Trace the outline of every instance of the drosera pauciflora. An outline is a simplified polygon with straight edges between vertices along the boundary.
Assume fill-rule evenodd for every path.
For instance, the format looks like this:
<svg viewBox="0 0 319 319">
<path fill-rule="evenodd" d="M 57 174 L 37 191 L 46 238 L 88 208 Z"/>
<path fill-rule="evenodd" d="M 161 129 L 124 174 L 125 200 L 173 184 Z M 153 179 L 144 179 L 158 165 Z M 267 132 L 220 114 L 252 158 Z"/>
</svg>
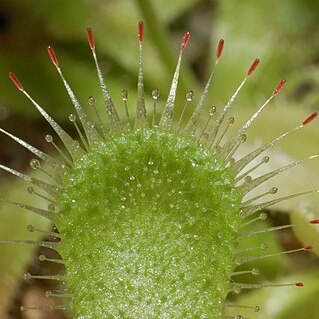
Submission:
<svg viewBox="0 0 319 319">
<path fill-rule="evenodd" d="M 158 110 L 159 92 L 155 89 L 152 93 L 151 108 L 146 107 L 143 74 L 143 57 L 144 25 L 141 21 L 138 26 L 139 60 L 136 113 L 133 117 L 127 106 L 128 94 L 124 89 L 122 96 L 126 115 L 121 119 L 98 64 L 92 28 L 87 30 L 88 43 L 92 52 L 109 122 L 107 126 L 103 117 L 97 112 L 95 99 L 90 97 L 88 103 L 96 112 L 96 120 L 92 120 L 77 99 L 63 73 L 53 47 L 48 46 L 48 54 L 61 79 L 77 113 L 68 116 L 78 134 L 79 142 L 71 137 L 29 94 L 14 73 L 9 73 L 10 79 L 51 125 L 65 146 L 60 148 L 52 135 L 46 135 L 45 140 L 52 145 L 58 155 L 50 155 L 35 148 L 8 132 L 0 131 L 32 152 L 37 157 L 30 162 L 32 168 L 42 172 L 43 178 L 36 178 L 4 166 L 0 168 L 26 181 L 31 195 L 46 197 L 48 209 L 31 206 L 4 198 L 2 200 L 23 208 L 50 220 L 55 230 L 46 234 L 59 239 L 55 241 L 2 240 L 1 243 L 29 244 L 47 247 L 59 252 L 61 259 L 52 259 L 40 254 L 39 260 L 66 265 L 65 275 L 55 274 L 48 276 L 26 273 L 25 278 L 49 279 L 61 281 L 61 291 L 47 292 L 48 296 L 61 297 L 64 303 L 46 307 L 20 306 L 23 311 L 40 309 L 55 310 L 69 310 L 77 319 L 102 318 L 230 318 L 241 319 L 240 308 L 251 308 L 252 312 L 259 311 L 258 305 L 235 305 L 228 302 L 226 297 L 231 293 L 239 293 L 243 290 L 277 286 L 303 286 L 302 282 L 275 284 L 260 282 L 253 284 L 239 281 L 242 274 L 260 275 L 257 268 L 236 271 L 237 267 L 252 261 L 271 257 L 278 254 L 255 254 L 254 249 L 237 249 L 246 238 L 295 226 L 267 227 L 263 230 L 254 230 L 255 223 L 267 218 L 267 212 L 259 212 L 272 205 L 316 190 L 270 199 L 279 189 L 273 187 L 247 200 L 245 196 L 266 181 L 291 168 L 319 156 L 314 155 L 254 178 L 250 174 L 269 163 L 269 157 L 263 153 L 297 131 L 304 128 L 316 118 L 317 112 L 311 114 L 294 128 L 237 160 L 233 158 L 242 144 L 246 142 L 246 132 L 266 107 L 278 95 L 286 81 L 280 81 L 270 96 L 235 134 L 228 134 L 236 118 L 228 114 L 240 91 L 251 77 L 260 63 L 259 58 L 253 61 L 239 86 L 224 107 L 218 108 L 206 105 L 214 73 L 224 49 L 224 39 L 218 42 L 213 70 L 191 116 L 187 119 L 184 111 L 195 100 L 192 90 L 187 94 L 184 109 L 179 117 L 174 114 L 182 57 L 190 38 L 190 33 L 186 32 L 181 41 L 179 57 L 165 106 L 160 115 Z M 298 249 L 277 253 L 282 254 L 312 250 L 310 245 Z M 236 308 L 239 315 L 231 316 L 224 313 L 227 308 Z M 255 165 L 247 169 L 248 164 L 256 160 Z M 31 224 L 30 230 L 41 231 Z"/>
</svg>

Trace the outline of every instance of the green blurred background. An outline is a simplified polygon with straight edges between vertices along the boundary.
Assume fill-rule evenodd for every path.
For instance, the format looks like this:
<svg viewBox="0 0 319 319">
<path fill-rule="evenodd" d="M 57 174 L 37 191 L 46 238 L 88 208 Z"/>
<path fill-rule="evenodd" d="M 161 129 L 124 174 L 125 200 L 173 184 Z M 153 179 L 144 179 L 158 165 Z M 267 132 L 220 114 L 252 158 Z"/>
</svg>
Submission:
<svg viewBox="0 0 319 319">
<path fill-rule="evenodd" d="M 319 0 L 218 0 L 135 0 L 84 0 L 80 1 L 44 0 L 12 0 L 0 2 L 0 126 L 43 150 L 51 150 L 44 141 L 44 135 L 52 131 L 25 98 L 8 80 L 8 72 L 13 71 L 18 75 L 26 90 L 55 118 L 66 128 L 73 130 L 68 118 L 71 111 L 71 103 L 47 55 L 46 48 L 49 44 L 54 47 L 62 68 L 82 104 L 86 105 L 89 96 L 95 96 L 101 113 L 103 109 L 93 61 L 86 39 L 86 27 L 93 27 L 100 64 L 120 113 L 125 114 L 120 91 L 128 89 L 130 112 L 134 115 L 138 52 L 137 37 L 137 21 L 145 21 L 144 71 L 148 100 L 154 88 L 159 88 L 163 101 L 168 92 L 177 57 L 180 40 L 185 31 L 191 31 L 191 40 L 185 53 L 176 113 L 181 112 L 187 90 L 194 90 L 196 102 L 214 63 L 215 48 L 219 38 L 225 38 L 225 50 L 217 70 L 207 108 L 212 105 L 223 106 L 239 84 L 252 61 L 259 56 L 261 65 L 240 95 L 234 106 L 235 122 L 240 124 L 268 97 L 281 79 L 287 79 L 287 85 L 258 122 L 249 132 L 248 146 L 268 140 L 301 123 L 308 114 L 318 109 L 319 95 Z M 318 261 L 314 254 L 299 253 L 290 258 L 283 256 L 261 263 L 265 280 L 285 282 L 308 280 L 303 290 L 283 292 L 271 290 L 268 296 L 254 293 L 238 303 L 265 305 L 263 314 L 246 313 L 248 317 L 265 318 L 319 318 L 319 309 L 315 300 L 319 296 Z M 37 281 L 26 283 L 22 281 L 22 274 L 27 270 L 44 273 L 51 271 L 49 264 L 41 265 L 37 260 L 34 247 L 23 247 L 0 245 L 0 318 L 65 318 L 65 314 L 57 312 L 33 312 L 19 313 L 19 304 L 51 305 L 42 292 L 51 288 L 51 284 Z M 318 152 L 318 124 L 314 123 L 304 132 L 297 134 L 271 153 L 271 168 Z M 44 238 L 41 234 L 29 234 L 25 226 L 30 223 L 43 228 L 51 227 L 45 222 L 11 206 L 1 205 L 0 239 Z M 282 195 L 318 188 L 319 164 L 311 162 L 281 177 L 278 183 Z M 275 225 L 289 222 L 286 212 L 293 212 L 300 223 L 318 214 L 318 199 L 316 194 L 277 207 L 270 222 Z M 318 231 L 306 225 L 298 230 L 299 240 L 290 230 L 267 238 L 274 250 L 298 248 L 304 242 L 319 243 Z M 27 172 L 31 155 L 6 137 L 1 135 L 0 163 Z M 27 193 L 26 185 L 2 172 L 0 177 L 2 193 L 7 197 L 42 206 L 41 201 Z M 284 302 L 278 302 L 283 295 L 287 296 Z M 298 279 L 286 278 L 282 276 L 293 276 Z M 303 313 L 306 308 L 310 314 Z"/>
</svg>

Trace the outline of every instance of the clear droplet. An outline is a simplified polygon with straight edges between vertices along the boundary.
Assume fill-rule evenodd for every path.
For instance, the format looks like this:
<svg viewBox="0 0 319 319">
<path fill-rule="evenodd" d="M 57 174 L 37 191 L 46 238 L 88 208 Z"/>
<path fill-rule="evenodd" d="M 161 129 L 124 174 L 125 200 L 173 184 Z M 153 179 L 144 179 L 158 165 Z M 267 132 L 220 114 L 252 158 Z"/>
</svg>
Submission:
<svg viewBox="0 0 319 319">
<path fill-rule="evenodd" d="M 171 110 L 167 110 L 164 115 L 165 119 L 170 120 L 173 118 L 173 112 Z"/>
<path fill-rule="evenodd" d="M 260 213 L 259 218 L 261 220 L 266 220 L 268 216 L 266 213 Z"/>
<path fill-rule="evenodd" d="M 28 226 L 27 224 L 27 230 L 30 232 L 34 232 L 35 231 L 35 227 L 33 225 L 29 224 Z"/>
<path fill-rule="evenodd" d="M 234 117 L 230 117 L 228 120 L 228 124 L 232 125 L 232 123 L 233 125 L 235 121 Z"/>
<path fill-rule="evenodd" d="M 128 99 L 128 93 L 127 89 L 123 89 L 121 94 L 122 98 L 123 101 L 127 101 Z"/>
<path fill-rule="evenodd" d="M 76 120 L 76 116 L 74 114 L 70 114 L 69 116 L 69 120 L 72 122 L 75 122 Z"/>
<path fill-rule="evenodd" d="M 71 201 L 71 206 L 74 207 L 77 205 L 77 201 L 73 199 Z"/>
<path fill-rule="evenodd" d="M 209 115 L 212 116 L 215 114 L 216 110 L 216 106 L 212 106 L 209 110 Z"/>
<path fill-rule="evenodd" d="M 89 106 L 94 107 L 95 107 L 96 103 L 96 101 L 94 97 L 92 96 L 91 95 L 88 99 L 88 102 Z"/>
<path fill-rule="evenodd" d="M 252 274 L 255 275 L 259 275 L 260 274 L 260 270 L 256 268 L 253 268 L 252 270 Z"/>
<path fill-rule="evenodd" d="M 248 175 L 248 176 L 245 177 L 245 181 L 246 183 L 250 183 L 252 179 L 252 177 Z"/>
<path fill-rule="evenodd" d="M 34 191 L 33 187 L 28 187 L 27 190 L 29 194 L 33 194 L 34 192 Z"/>
<path fill-rule="evenodd" d="M 29 273 L 25 273 L 23 276 L 24 279 L 27 280 L 31 278 L 31 274 Z"/>
<path fill-rule="evenodd" d="M 272 187 L 269 191 L 269 193 L 274 194 L 276 194 L 278 192 L 278 188 L 276 187 Z"/>
<path fill-rule="evenodd" d="M 241 292 L 241 288 L 237 286 L 235 287 L 234 287 L 233 291 L 235 292 L 233 293 L 240 294 Z M 235 316 L 234 319 L 236 319 L 243 319 L 239 317 L 239 318 L 237 317 L 239 316 Z"/>
<path fill-rule="evenodd" d="M 51 211 L 55 211 L 55 207 L 56 208 L 54 204 L 50 203 L 49 205 L 48 203 L 48 210 Z"/>
<path fill-rule="evenodd" d="M 194 93 L 191 89 L 186 95 L 186 100 L 190 102 L 191 101 L 192 101 L 194 97 Z"/>
<path fill-rule="evenodd" d="M 155 101 L 156 100 L 159 98 L 160 94 L 159 90 L 158 89 L 154 89 L 152 92 L 152 97 Z"/>
<path fill-rule="evenodd" d="M 41 166 L 40 161 L 36 159 L 32 159 L 30 162 L 30 167 L 33 169 L 37 169 L 41 168 Z"/>
<path fill-rule="evenodd" d="M 265 158 L 264 156 L 262 160 L 263 162 L 264 163 L 268 163 L 270 158 L 269 156 L 265 156 Z"/>
<path fill-rule="evenodd" d="M 246 142 L 247 138 L 247 137 L 244 133 L 241 137 L 241 143 L 242 143 Z"/>
<path fill-rule="evenodd" d="M 47 134 L 45 137 L 46 142 L 51 143 L 53 142 L 53 138 L 52 135 Z"/>
</svg>

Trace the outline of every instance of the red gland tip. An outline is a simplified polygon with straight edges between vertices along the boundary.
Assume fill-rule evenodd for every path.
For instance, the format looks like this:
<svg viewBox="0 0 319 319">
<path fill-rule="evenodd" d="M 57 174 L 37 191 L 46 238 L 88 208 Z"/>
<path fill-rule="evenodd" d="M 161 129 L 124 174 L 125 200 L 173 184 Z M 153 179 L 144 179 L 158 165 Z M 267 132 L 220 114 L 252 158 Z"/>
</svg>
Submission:
<svg viewBox="0 0 319 319">
<path fill-rule="evenodd" d="M 301 282 L 299 282 L 294 284 L 296 285 L 294 286 L 298 287 L 302 287 L 305 285 Z"/>
<path fill-rule="evenodd" d="M 47 46 L 49 47 L 47 48 L 49 56 L 52 62 L 55 66 L 58 66 L 58 61 L 55 54 L 54 50 L 51 46 Z"/>
<path fill-rule="evenodd" d="M 258 66 L 260 62 L 261 61 L 257 58 L 256 58 L 251 65 L 247 73 L 247 77 L 248 76 L 252 75 L 255 70 Z"/>
<path fill-rule="evenodd" d="M 279 93 L 285 84 L 286 82 L 286 80 L 281 80 L 274 91 L 273 94 L 275 96 Z"/>
<path fill-rule="evenodd" d="M 95 41 L 93 35 L 93 30 L 91 28 L 87 28 L 87 37 L 89 45 L 91 49 L 91 50 L 95 50 Z"/>
<path fill-rule="evenodd" d="M 305 246 L 304 249 L 305 250 L 311 250 L 314 248 L 312 246 L 308 245 L 309 246 Z"/>
<path fill-rule="evenodd" d="M 180 47 L 183 52 L 186 47 L 189 41 L 190 37 L 190 32 L 186 32 L 183 37 L 182 39 L 181 46 L 182 47 Z"/>
<path fill-rule="evenodd" d="M 316 112 L 314 112 L 306 118 L 302 123 L 303 127 L 304 126 L 308 124 L 314 120 L 317 116 L 319 114 Z"/>
<path fill-rule="evenodd" d="M 143 21 L 140 21 L 138 24 L 138 35 L 139 43 L 141 44 L 143 42 L 144 36 L 144 25 Z"/>
<path fill-rule="evenodd" d="M 308 223 L 313 224 L 319 224 L 319 220 L 317 219 L 313 220 L 312 220 Z"/>
<path fill-rule="evenodd" d="M 222 54 L 224 46 L 224 40 L 222 39 L 220 39 L 218 43 L 217 49 L 216 52 L 216 59 L 219 60 Z"/>
<path fill-rule="evenodd" d="M 16 87 L 18 89 L 21 91 L 23 91 L 23 87 L 21 83 L 17 77 L 13 72 L 9 72 L 9 77 L 12 82 Z"/>
</svg>

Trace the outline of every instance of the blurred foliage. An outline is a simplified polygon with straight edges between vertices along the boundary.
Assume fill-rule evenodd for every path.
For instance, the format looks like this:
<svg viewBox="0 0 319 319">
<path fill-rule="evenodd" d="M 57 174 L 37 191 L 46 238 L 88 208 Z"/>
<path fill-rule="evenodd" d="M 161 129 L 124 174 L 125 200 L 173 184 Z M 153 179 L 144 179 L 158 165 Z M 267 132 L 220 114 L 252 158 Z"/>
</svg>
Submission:
<svg viewBox="0 0 319 319">
<path fill-rule="evenodd" d="M 309 223 L 311 221 L 319 221 L 319 214 L 318 210 L 313 210 L 306 206 L 298 209 L 293 209 L 291 212 L 291 222 L 296 225 L 294 230 L 297 236 L 304 245 L 311 245 L 313 248 L 313 252 L 319 257 L 319 248 L 317 244 L 319 240 L 319 227 L 317 227 L 313 224 Z"/>
<path fill-rule="evenodd" d="M 229 57 L 221 76 L 225 79 L 218 87 L 224 92 L 224 84 L 231 74 L 236 77 L 240 76 L 240 72 L 255 55 L 259 56 L 262 62 L 262 69 L 254 80 L 254 85 L 252 97 L 259 99 L 272 90 L 275 84 L 282 78 L 287 78 L 288 84 L 285 93 L 290 102 L 297 102 L 303 107 L 310 107 L 316 109 L 319 98 L 318 82 L 319 76 L 318 62 L 319 56 L 319 45 L 317 39 L 319 35 L 319 30 L 317 22 L 319 9 L 319 1 L 285 0 L 278 2 L 273 0 L 267 1 L 259 1 L 258 6 L 255 0 L 245 0 L 243 1 L 221 1 L 219 7 L 218 21 L 216 30 L 217 34 L 229 39 L 228 50 L 224 53 Z"/>
<path fill-rule="evenodd" d="M 254 290 L 249 294 L 237 300 L 237 305 L 257 305 L 260 307 L 260 311 L 256 312 L 252 309 L 229 309 L 229 313 L 232 315 L 236 315 L 239 310 L 243 317 L 261 319 L 301 319 L 319 319 L 318 310 L 319 282 L 319 273 L 318 269 L 314 269 L 306 273 L 285 277 L 272 283 L 275 284 L 292 284 L 286 287 L 266 288 Z M 303 287 L 295 287 L 293 283 L 302 282 L 307 284 Z"/>
<path fill-rule="evenodd" d="M 0 318 L 5 318 L 5 313 L 10 301 L 14 294 L 16 289 L 16 282 L 21 280 L 25 271 L 25 266 L 33 256 L 38 247 L 34 245 L 1 244 L 0 249 L 1 258 L 0 261 L 0 276 L 1 280 L 0 291 Z M 0 210 L 1 217 L 0 230 L 0 238 L 8 240 L 39 240 L 44 236 L 39 233 L 30 233 L 27 229 L 27 225 L 31 224 L 40 229 L 45 230 L 49 228 L 49 223 L 43 218 L 7 203 L 1 201 Z M 2 198 L 13 200 L 19 199 L 19 201 L 27 204 L 46 209 L 43 205 L 43 201 L 36 196 L 28 194 L 26 190 L 26 186 L 25 182 L 12 181 L 11 183 L 5 183 L 2 181 L 0 189 Z"/>
<path fill-rule="evenodd" d="M 4 127 L 9 122 L 10 131 L 27 135 L 26 128 L 37 130 L 37 137 L 31 136 L 39 145 L 39 138 L 48 132 L 46 127 L 39 130 L 40 117 L 23 95 L 18 93 L 6 76 L 9 71 L 15 72 L 31 95 L 65 126 L 71 125 L 66 119 L 71 109 L 71 103 L 46 53 L 48 43 L 53 46 L 66 76 L 83 105 L 87 104 L 87 98 L 92 95 L 96 97 L 101 113 L 104 109 L 89 48 L 86 42 L 86 27 L 92 27 L 95 32 L 97 51 L 104 75 L 120 111 L 124 112 L 120 96 L 123 88 L 129 89 L 129 105 L 133 115 L 135 106 L 134 92 L 137 80 L 137 64 L 138 50 L 136 34 L 136 22 L 144 19 L 146 27 L 144 54 L 145 83 L 148 94 L 155 88 L 160 89 L 162 101 L 167 94 L 178 53 L 180 39 L 185 31 L 191 31 L 192 38 L 185 54 L 186 61 L 183 65 L 178 107 L 180 112 L 186 91 L 191 89 L 197 92 L 199 87 L 204 85 L 214 61 L 214 49 L 219 37 L 224 38 L 226 43 L 224 54 L 216 72 L 208 107 L 213 104 L 219 107 L 225 104 L 243 78 L 252 60 L 258 55 L 262 62 L 260 67 L 240 94 L 234 106 L 237 121 L 240 125 L 272 92 L 277 83 L 285 77 L 288 81 L 284 91 L 250 130 L 248 144 L 255 146 L 263 140 L 267 141 L 300 123 L 312 110 L 316 110 L 319 99 L 319 29 L 318 24 L 319 0 L 259 0 L 226 1 L 208 0 L 145 1 L 141 0 L 79 0 L 75 1 L 49 0 L 12 0 L 0 3 L 0 89 L 0 119 Z M 1 246 L 0 277 L 5 279 L 0 292 L 0 316 L 26 264 L 33 252 L 33 247 L 25 248 Z M 317 135 L 318 124 L 314 123 L 309 129 L 297 134 L 272 152 L 268 169 L 277 167 L 317 151 Z M 279 182 L 280 196 L 316 187 L 318 176 L 318 164 L 310 162 L 294 170 L 294 174 L 283 174 Z M 22 213 L 6 206 L 1 207 L 0 239 L 17 239 L 30 238 L 30 234 L 25 234 L 25 226 L 32 221 Z M 294 290 L 289 290 L 292 310 L 298 313 L 309 295 L 317 293 L 318 282 L 314 282 L 310 287 L 298 298 Z M 8 197 L 23 199 L 25 186 L 2 179 L 4 189 L 10 189 Z M 2 162 L 18 164 L 19 167 L 25 167 L 25 157 L 9 157 L 7 148 L 2 148 L 0 155 Z M 277 260 L 267 264 L 270 280 L 279 275 L 283 262 Z M 297 233 L 304 242 L 317 239 L 317 234 L 309 229 Z M 305 201 L 311 205 L 309 209 L 318 209 L 318 196 L 306 196 Z M 279 206 L 288 211 L 300 200 Z M 272 237 L 273 247 L 280 247 L 277 238 Z M 305 281 L 313 280 L 316 273 L 305 276 Z M 278 318 L 287 318 L 284 308 Z M 267 297 L 262 297 L 257 303 L 265 301 Z M 300 315 L 290 318 L 306 318 Z M 198 93 L 194 103 L 199 99 Z"/>
</svg>

